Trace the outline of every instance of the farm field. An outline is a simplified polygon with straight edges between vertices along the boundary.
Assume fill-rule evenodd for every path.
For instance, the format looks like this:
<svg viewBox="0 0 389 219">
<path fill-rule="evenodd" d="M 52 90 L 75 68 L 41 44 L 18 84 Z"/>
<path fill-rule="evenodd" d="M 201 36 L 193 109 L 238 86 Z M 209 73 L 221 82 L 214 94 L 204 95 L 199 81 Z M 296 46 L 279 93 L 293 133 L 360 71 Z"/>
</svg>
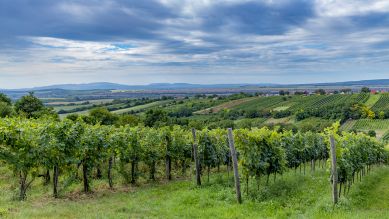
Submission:
<svg viewBox="0 0 389 219">
<path fill-rule="evenodd" d="M 387 93 L 380 95 L 380 96 L 377 102 L 373 105 L 372 109 L 376 111 L 380 111 L 389 110 L 389 93 Z"/>
<path fill-rule="evenodd" d="M 75 101 L 61 101 L 47 102 L 46 105 L 50 106 L 67 105 L 81 105 L 86 102 L 89 102 L 91 104 L 100 104 L 109 103 L 113 101 L 115 99 L 96 99 L 94 100 Z"/>
<path fill-rule="evenodd" d="M 260 110 L 271 109 L 275 107 L 279 104 L 284 101 L 282 97 L 278 96 L 275 96 L 271 97 L 262 97 L 245 102 L 242 103 L 238 105 L 231 107 L 232 110 Z"/>
<path fill-rule="evenodd" d="M 95 181 L 94 186 L 94 192 L 89 195 L 81 195 L 78 191 L 82 188 L 74 187 L 73 192 L 56 200 L 43 194 L 47 194 L 49 187 L 41 186 L 33 190 L 31 199 L 24 202 L 12 201 L 12 191 L 7 181 L 10 174 L 1 169 L 2 173 L 0 180 L 1 195 L 0 200 L 0 216 L 6 218 L 50 218 L 54 217 L 69 218 L 202 218 L 317 218 L 386 218 L 389 210 L 389 169 L 385 167 L 375 167 L 372 172 L 361 182 L 357 182 L 346 197 L 342 197 L 339 206 L 334 209 L 331 202 L 331 196 L 327 172 L 322 168 L 313 174 L 309 173 L 305 175 L 291 171 L 285 174 L 277 182 L 272 182 L 267 186 L 262 182 L 258 189 L 254 183 L 251 188 L 258 191 L 254 195 L 248 196 L 243 193 L 243 204 L 240 205 L 236 203 L 232 179 L 228 182 L 219 183 L 227 179 L 227 174 L 213 174 L 209 182 L 200 187 L 195 187 L 194 182 L 188 179 L 178 179 L 170 183 L 146 184 L 133 187 L 118 184 L 114 190 L 110 190 L 105 187 L 103 181 Z M 35 184 L 41 184 L 38 180 Z"/>
<path fill-rule="evenodd" d="M 161 106 L 169 103 L 173 101 L 171 100 L 167 100 L 165 101 L 157 101 L 150 103 L 142 105 L 126 108 L 118 110 L 112 111 L 111 112 L 116 114 L 120 114 L 127 113 L 132 111 L 136 112 L 148 109 L 155 107 Z"/>
<path fill-rule="evenodd" d="M 216 106 L 212 108 L 212 113 L 218 113 L 221 109 L 240 110 L 255 110 L 262 111 L 260 110 L 283 111 L 288 110 L 294 112 L 301 110 L 331 106 L 347 103 L 358 103 L 363 104 L 369 99 L 369 94 L 363 93 L 358 94 L 345 94 L 323 95 L 316 95 L 304 96 L 300 95 L 286 96 L 272 96 L 268 97 L 246 98 L 232 101 L 221 104 Z M 206 110 L 197 112 L 199 113 L 203 113 L 210 110 L 206 109 Z M 379 99 L 379 94 L 375 96 Z"/>
<path fill-rule="evenodd" d="M 91 107 L 95 104 L 78 104 L 76 105 L 70 105 L 58 106 L 54 106 L 54 110 L 57 112 L 58 112 L 62 110 L 72 110 L 77 109 L 83 107 Z"/>
<path fill-rule="evenodd" d="M 384 130 L 389 129 L 389 121 L 388 119 L 384 120 L 376 120 L 364 119 L 360 119 L 359 121 L 358 119 L 352 128 L 359 130 Z"/>
<path fill-rule="evenodd" d="M 302 95 L 280 96 L 242 96 L 215 98 L 216 97 L 181 98 L 165 100 L 158 100 L 134 106 L 124 102 L 103 106 L 116 115 L 132 113 L 142 117 L 142 112 L 151 109 L 161 109 L 166 112 L 171 116 L 184 117 L 191 121 L 209 124 L 210 128 L 219 126 L 221 122 L 226 119 L 232 120 L 225 123 L 225 125 L 234 123 L 238 127 L 260 127 L 266 125 L 294 126 L 306 130 L 313 128 L 313 130 L 322 130 L 330 125 L 339 119 L 340 114 L 329 115 L 323 118 L 319 113 L 323 113 L 336 108 L 341 112 L 343 106 L 347 105 L 352 106 L 357 103 L 372 109 L 378 116 L 379 112 L 378 109 L 386 111 L 386 102 L 387 94 L 356 93 L 355 94 Z M 362 124 L 363 119 L 357 123 L 355 120 L 345 120 L 341 130 L 357 130 L 364 131 L 375 130 L 380 138 L 387 132 L 386 123 L 380 123 L 378 118 L 370 121 L 366 121 Z M 90 100 L 88 105 L 81 105 L 86 101 L 74 102 L 56 102 L 67 105 L 54 106 L 57 113 L 60 109 L 67 110 L 77 109 L 79 107 L 87 107 L 87 109 L 82 109 L 74 113 L 81 115 L 87 115 L 88 113 L 99 100 Z M 296 114 L 304 111 L 311 111 L 316 113 L 302 119 L 297 119 Z M 100 104 L 109 103 L 113 99 L 102 99 Z M 64 118 L 73 112 L 59 114 L 60 118 Z M 281 116 L 275 117 L 276 113 L 280 113 Z M 262 116 L 263 111 L 266 115 Z M 372 123 L 370 126 L 366 123 Z"/>
<path fill-rule="evenodd" d="M 382 138 L 383 140 L 384 141 L 388 143 L 389 143 L 389 129 L 383 136 Z"/>
<path fill-rule="evenodd" d="M 369 99 L 367 100 L 365 104 L 368 108 L 372 108 L 380 98 L 380 95 L 370 95 Z"/>
<path fill-rule="evenodd" d="M 234 100 L 209 108 L 194 112 L 194 114 L 202 114 L 217 113 L 221 111 L 221 110 L 230 109 L 234 107 L 245 103 L 251 101 L 258 99 L 258 97 L 248 97 L 250 98 L 245 98 Z"/>
<path fill-rule="evenodd" d="M 389 132 L 389 120 L 387 119 L 383 120 L 362 119 L 358 120 L 352 120 L 348 121 L 342 126 L 342 130 L 350 131 L 351 130 L 364 131 L 366 132 L 370 130 L 374 130 L 377 134 L 377 137 L 382 138 L 384 137 L 385 133 Z"/>
</svg>

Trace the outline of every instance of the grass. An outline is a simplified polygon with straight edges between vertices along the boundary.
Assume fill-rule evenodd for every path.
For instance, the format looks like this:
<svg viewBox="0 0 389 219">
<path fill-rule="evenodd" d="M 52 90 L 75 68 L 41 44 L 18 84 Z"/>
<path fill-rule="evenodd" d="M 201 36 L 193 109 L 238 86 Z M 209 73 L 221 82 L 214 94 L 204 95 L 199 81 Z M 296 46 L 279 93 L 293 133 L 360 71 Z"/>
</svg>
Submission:
<svg viewBox="0 0 389 219">
<path fill-rule="evenodd" d="M 94 99 L 96 100 L 91 100 L 75 101 L 71 101 L 53 102 L 47 102 L 46 104 L 50 106 L 63 105 L 68 105 L 72 104 L 77 105 L 81 105 L 86 102 L 89 102 L 91 104 L 100 104 L 109 103 L 113 101 L 115 99 Z"/>
<path fill-rule="evenodd" d="M 166 100 L 164 101 L 157 101 L 146 104 L 136 106 L 122 109 L 118 110 L 112 111 L 112 113 L 119 114 L 121 114 L 133 111 L 136 112 L 137 112 L 151 108 L 160 106 L 166 104 L 173 101 L 169 100 Z"/>
<path fill-rule="evenodd" d="M 279 119 L 274 118 L 270 118 L 265 121 L 265 124 L 290 124 L 294 123 L 294 118 L 290 117 L 285 117 L 283 118 L 277 118 Z"/>
<path fill-rule="evenodd" d="M 273 111 L 283 111 L 288 109 L 289 108 L 291 107 L 289 106 L 281 106 L 274 108 Z"/>
<path fill-rule="evenodd" d="M 365 102 L 365 104 L 368 108 L 372 108 L 380 98 L 381 96 L 377 94 L 375 95 L 370 95 L 369 99 Z"/>
<path fill-rule="evenodd" d="M 339 205 L 334 208 L 331 201 L 330 185 L 328 181 L 328 174 L 324 169 L 320 169 L 311 175 L 308 170 L 306 175 L 292 171 L 278 177 L 275 182 L 271 181 L 266 187 L 264 178 L 260 181 L 258 189 L 256 180 L 251 180 L 249 186 L 249 195 L 246 194 L 246 185 L 242 184 L 244 202 L 240 205 L 236 203 L 232 178 L 227 178 L 226 174 L 213 173 L 210 182 L 206 182 L 206 177 L 202 178 L 204 182 L 201 187 L 196 187 L 192 181 L 186 180 L 178 180 L 168 183 L 164 182 L 144 184 L 136 187 L 128 187 L 116 184 L 116 189 L 112 191 L 106 188 L 106 181 L 94 181 L 94 194 L 84 195 L 78 192 L 80 188 L 75 186 L 74 191 L 59 199 L 50 198 L 50 188 L 43 186 L 37 181 L 29 195 L 29 199 L 24 202 L 12 201 L 12 194 L 16 189 L 9 184 L 12 174 L 2 171 L 0 182 L 1 193 L 0 202 L 0 217 L 13 218 L 388 218 L 389 206 L 389 167 L 375 167 L 370 175 L 354 185 L 346 198 L 342 196 Z"/>
<path fill-rule="evenodd" d="M 82 105 L 78 104 L 79 105 L 71 105 L 59 106 L 53 107 L 56 112 L 59 112 L 61 110 L 72 110 L 81 108 L 86 107 L 91 107 L 95 104 L 86 104 Z"/>
</svg>

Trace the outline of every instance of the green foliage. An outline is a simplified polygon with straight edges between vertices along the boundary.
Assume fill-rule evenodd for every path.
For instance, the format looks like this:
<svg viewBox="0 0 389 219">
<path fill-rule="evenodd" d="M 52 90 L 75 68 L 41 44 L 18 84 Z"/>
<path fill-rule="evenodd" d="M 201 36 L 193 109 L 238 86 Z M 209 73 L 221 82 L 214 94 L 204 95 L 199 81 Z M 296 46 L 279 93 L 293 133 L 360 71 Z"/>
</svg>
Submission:
<svg viewBox="0 0 389 219">
<path fill-rule="evenodd" d="M 12 105 L 10 105 L 4 102 L 0 102 L 0 118 L 11 117 L 14 113 L 14 109 L 13 111 Z"/>
<path fill-rule="evenodd" d="M 10 98 L 6 95 L 2 93 L 0 93 L 0 102 L 2 102 L 8 105 L 12 105 L 12 102 Z"/>
<path fill-rule="evenodd" d="M 385 112 L 388 111 L 389 111 L 389 93 L 382 93 L 384 94 L 380 94 L 380 96 L 377 102 L 373 105 L 372 110 L 378 113 L 381 111 Z"/>
<path fill-rule="evenodd" d="M 158 127 L 159 126 L 163 126 L 167 124 L 168 120 L 167 113 L 164 111 L 160 109 L 154 109 L 156 110 L 150 109 L 152 110 L 148 110 L 145 114 L 144 124 L 149 127 L 154 127 L 154 126 Z"/>
<path fill-rule="evenodd" d="M 145 128 L 140 131 L 140 144 L 143 149 L 143 155 L 142 160 L 148 165 L 150 174 L 150 178 L 151 180 L 155 180 L 156 167 L 157 162 L 163 157 L 163 150 L 162 137 L 160 133 L 157 129 L 151 128 Z"/>
<path fill-rule="evenodd" d="M 127 182 L 135 183 L 140 175 L 144 175 L 145 169 L 138 168 L 139 163 L 146 164 L 150 180 L 156 180 L 158 166 L 165 166 L 167 179 L 171 179 L 172 164 L 181 164 L 184 174 L 188 159 L 192 158 L 192 146 L 193 140 L 190 131 L 178 126 L 154 128 L 148 127 L 113 126 L 96 124 L 96 125 L 87 124 L 80 117 L 75 121 L 67 119 L 60 121 L 49 119 L 34 119 L 6 118 L 0 121 L 0 159 L 20 176 L 20 199 L 25 199 L 27 190 L 35 177 L 42 169 L 46 170 L 55 169 L 57 180 L 59 174 L 64 177 L 76 177 L 81 165 L 84 185 L 84 192 L 90 192 L 90 182 L 93 178 L 93 171 L 97 170 L 96 179 L 103 168 L 107 169 L 110 185 L 112 189 L 112 173 L 114 162 L 119 162 L 119 172 Z M 311 132 L 295 132 L 269 128 L 235 129 L 234 133 L 239 162 L 247 181 L 251 177 L 258 179 L 263 176 L 283 174 L 287 168 L 297 168 L 308 162 L 323 161 L 328 159 L 328 134 L 336 135 L 340 168 L 339 172 L 343 183 L 354 173 L 364 167 L 386 161 L 386 153 L 382 144 L 363 134 L 338 133 L 338 123 L 331 129 L 327 129 L 327 133 L 323 134 Z M 207 169 L 208 177 L 212 168 L 230 164 L 228 141 L 225 129 L 204 129 L 197 132 L 198 152 L 202 172 Z M 58 180 L 53 183 L 54 196 L 57 197 Z M 165 160 L 165 165 L 160 164 Z M 127 170 L 130 164 L 131 170 Z"/>
<path fill-rule="evenodd" d="M 141 123 L 141 119 L 138 116 L 130 114 L 122 114 L 124 115 L 119 115 L 116 124 L 118 126 L 123 126 L 128 125 L 132 127 L 139 125 Z"/>
<path fill-rule="evenodd" d="M 371 137 L 376 137 L 376 132 L 373 130 L 369 130 L 367 134 Z"/>
<path fill-rule="evenodd" d="M 337 125 L 332 128 L 327 129 L 327 133 L 334 136 L 336 144 L 336 149 L 338 181 L 341 186 L 344 185 L 345 189 L 350 186 L 354 182 L 355 176 L 361 175 L 359 176 L 361 177 L 369 170 L 371 165 L 384 163 L 388 160 L 388 155 L 384 148 L 384 144 L 376 139 L 361 133 L 356 134 L 352 133 L 343 132 L 339 134 Z"/>
<path fill-rule="evenodd" d="M 22 200 L 26 199 L 26 193 L 37 174 L 37 172 L 39 165 L 40 155 L 38 152 L 39 147 L 38 140 L 40 128 L 41 128 L 38 123 L 32 120 L 16 119 L 11 119 L 8 118 L 0 120 L 0 159 L 6 162 L 11 168 L 15 174 L 19 175 L 19 183 L 20 187 L 19 191 L 20 193 L 18 198 Z"/>
<path fill-rule="evenodd" d="M 90 120 L 93 124 L 110 125 L 111 125 L 115 124 L 116 120 L 118 119 L 117 116 L 108 111 L 108 109 L 103 107 L 98 107 L 100 108 L 95 108 L 90 111 L 89 114 Z"/>
<path fill-rule="evenodd" d="M 33 92 L 30 92 L 28 95 L 24 96 L 17 101 L 16 101 L 15 105 L 15 109 L 18 113 L 25 114 L 27 118 L 38 118 L 39 116 L 39 112 L 44 109 L 44 106 L 41 100 L 34 96 Z"/>
<path fill-rule="evenodd" d="M 327 92 L 323 89 L 319 89 L 315 90 L 315 93 L 321 95 L 325 95 L 326 93 Z"/>
<path fill-rule="evenodd" d="M 388 129 L 389 125 L 389 119 L 381 120 L 363 119 L 361 119 L 356 121 L 352 128 L 358 130 L 366 130 L 364 131 L 373 130 L 383 130 Z"/>
<path fill-rule="evenodd" d="M 370 93 L 370 89 L 367 87 L 362 87 L 361 89 L 361 93 Z"/>
<path fill-rule="evenodd" d="M 240 154 L 240 163 L 242 167 L 247 180 L 249 176 L 253 176 L 257 178 L 264 176 L 272 174 L 282 174 L 286 166 L 285 153 L 284 149 L 280 145 L 280 133 L 277 132 L 264 127 L 265 128 L 248 130 L 247 129 L 235 130 L 234 134 L 236 139 L 236 147 Z"/>
</svg>

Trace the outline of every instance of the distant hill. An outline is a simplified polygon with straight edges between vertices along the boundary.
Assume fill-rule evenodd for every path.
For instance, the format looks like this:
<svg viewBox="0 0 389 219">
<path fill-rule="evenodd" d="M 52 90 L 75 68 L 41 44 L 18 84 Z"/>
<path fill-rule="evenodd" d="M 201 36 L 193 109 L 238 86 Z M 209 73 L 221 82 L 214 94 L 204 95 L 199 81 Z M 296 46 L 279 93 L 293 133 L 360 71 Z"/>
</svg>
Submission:
<svg viewBox="0 0 389 219">
<path fill-rule="evenodd" d="M 23 90 L 49 90 L 54 89 L 73 90 L 124 90 L 131 86 L 114 83 L 104 82 L 97 82 L 95 83 L 75 84 L 63 84 L 46 86 L 40 87 L 36 87 L 29 89 L 20 89 Z"/>
<path fill-rule="evenodd" d="M 383 86 L 389 86 L 389 79 L 378 79 L 374 80 L 367 80 L 353 81 L 341 82 L 323 83 L 317 83 L 311 84 L 309 85 L 322 86 Z M 306 85 L 308 84 L 303 84 Z"/>
<path fill-rule="evenodd" d="M 147 85 L 128 85 L 113 83 L 106 82 L 102 82 L 79 84 L 63 84 L 21 89 L 12 89 L 6 91 L 31 91 L 54 90 L 67 90 L 74 91 L 97 90 L 163 90 L 186 89 L 202 89 L 200 88 L 209 89 L 238 88 L 261 87 L 283 87 L 306 86 L 389 86 L 389 79 L 379 79 L 375 80 L 368 80 L 354 81 L 340 82 L 322 83 L 300 84 L 275 84 L 267 83 L 251 84 L 247 83 L 237 84 L 201 84 L 179 83 L 155 83 Z"/>
<path fill-rule="evenodd" d="M 97 83 L 74 84 L 63 84 L 46 86 L 29 88 L 17 89 L 12 89 L 12 91 L 30 91 L 53 90 L 57 89 L 66 90 L 148 90 L 183 89 L 210 88 L 237 88 L 241 87 L 250 86 L 250 84 L 206 84 L 208 85 L 200 84 L 178 83 L 154 83 L 147 85 L 127 85 L 114 83 L 104 82 L 95 82 Z M 276 84 L 263 83 L 265 84 L 257 84 L 254 86 L 272 86 Z"/>
</svg>

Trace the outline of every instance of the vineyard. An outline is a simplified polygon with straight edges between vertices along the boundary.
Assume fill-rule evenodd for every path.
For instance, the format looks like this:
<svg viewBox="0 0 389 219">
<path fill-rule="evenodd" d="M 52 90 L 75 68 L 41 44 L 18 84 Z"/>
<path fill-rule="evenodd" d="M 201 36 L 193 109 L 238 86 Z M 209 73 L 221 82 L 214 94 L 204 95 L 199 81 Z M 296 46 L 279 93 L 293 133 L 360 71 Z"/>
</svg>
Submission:
<svg viewBox="0 0 389 219">
<path fill-rule="evenodd" d="M 380 95 L 370 95 L 370 96 L 366 102 L 365 101 L 365 105 L 369 108 L 372 108 L 376 102 L 380 99 Z"/>
<path fill-rule="evenodd" d="M 389 120 L 378 120 L 364 119 L 360 119 L 359 121 L 358 119 L 352 127 L 352 129 L 361 130 L 384 130 L 389 129 Z"/>
<path fill-rule="evenodd" d="M 383 136 L 383 138 L 382 138 L 384 142 L 385 142 L 389 143 L 389 131 L 387 131 Z"/>
<path fill-rule="evenodd" d="M 278 200 L 278 209 L 296 202 L 292 208 L 276 215 L 297 215 L 300 208 L 308 210 L 313 202 L 317 203 L 321 196 L 329 197 L 324 204 L 333 206 L 339 199 L 329 200 L 332 185 L 333 197 L 340 198 L 342 204 L 359 192 L 361 184 L 370 183 L 369 179 L 385 175 L 388 154 L 385 150 L 388 140 L 388 119 L 360 119 L 363 112 L 372 112 L 363 104 L 372 96 L 367 93 L 356 94 L 304 95 L 260 97 L 243 94 L 232 95 L 225 97 L 205 96 L 177 99 L 148 99 L 118 100 L 108 104 L 106 109 L 98 108 L 81 116 L 75 115 L 60 119 L 52 114 L 35 117 L 32 113 L 29 119 L 13 114 L 0 120 L 0 188 L 4 193 L 0 200 L 0 215 L 17 216 L 20 209 L 16 203 L 35 203 L 37 199 L 70 204 L 65 199 L 86 197 L 92 202 L 99 202 L 103 199 L 93 197 L 103 194 L 114 194 L 127 200 L 128 192 L 136 190 L 136 197 L 155 188 L 174 188 L 181 199 L 173 199 L 167 202 L 172 207 L 175 203 L 183 209 L 192 208 L 202 202 L 201 196 L 206 196 L 210 207 L 221 201 L 233 206 L 238 203 L 246 209 L 229 215 L 244 215 L 249 205 L 253 206 L 266 205 L 267 212 L 255 213 L 250 211 L 253 216 L 274 217 L 274 208 L 270 204 Z M 192 114 L 205 109 L 221 109 L 217 112 L 201 114 Z M 162 211 L 154 214 L 140 214 L 158 218 Z M 203 216 L 214 215 L 209 207 Z M 159 193 L 158 198 L 169 199 L 165 194 Z M 344 122 L 340 131 L 339 118 L 343 118 Z M 165 211 L 165 215 L 173 216 L 171 211 Z M 192 217 L 198 217 L 199 213 L 193 213 Z M 316 196 L 311 196 L 311 192 L 317 192 Z M 131 205 L 138 205 L 134 199 Z M 110 217 L 118 214 L 112 211 Z M 316 183 L 320 184 L 321 188 L 316 188 Z M 189 215 L 178 214 L 184 218 Z M 67 215 L 74 215 L 67 210 Z M 131 216 L 136 216 L 131 209 Z M 335 140 L 332 144 L 329 137 Z M 139 203 L 148 202 L 143 199 Z M 205 208 L 200 204 L 199 209 Z M 131 115 L 118 115 L 123 113 Z"/>
<path fill-rule="evenodd" d="M 371 115 L 372 113 L 364 104 L 370 97 L 370 93 L 360 93 L 356 94 L 342 94 L 316 95 L 303 96 L 305 95 L 282 96 L 260 97 L 250 101 L 234 102 L 228 102 L 219 106 L 216 106 L 227 110 L 220 113 L 224 118 L 237 119 L 244 117 L 247 118 L 266 117 L 264 118 L 272 117 L 276 119 L 287 117 L 294 118 L 298 121 L 314 117 L 330 120 L 340 119 L 343 122 L 350 118 L 359 118 L 364 117 L 365 114 Z M 376 115 L 386 119 L 388 115 L 384 114 Z"/>
<path fill-rule="evenodd" d="M 373 105 L 372 109 L 377 112 L 382 111 L 384 111 L 389 110 L 389 93 L 384 93 L 386 94 L 382 94 L 377 102 Z"/>
<path fill-rule="evenodd" d="M 278 104 L 285 101 L 285 100 L 282 99 L 282 97 L 276 96 L 274 97 L 264 97 L 260 98 L 245 102 L 239 105 L 235 106 L 234 106 L 230 109 L 235 110 L 250 110 L 252 109 L 260 111 L 261 110 L 270 109 Z"/>
<path fill-rule="evenodd" d="M 49 183 L 52 172 L 52 194 L 55 198 L 60 196 L 60 191 L 70 182 L 82 181 L 84 193 L 92 192 L 91 183 L 94 179 L 105 178 L 110 188 L 114 188 L 113 174 L 115 169 L 126 183 L 136 184 L 141 180 L 154 180 L 163 177 L 170 181 L 173 177 L 173 172 L 180 175 L 185 175 L 188 170 L 193 170 L 192 161 L 198 159 L 200 175 L 206 175 L 208 182 L 213 168 L 219 170 L 223 165 L 231 170 L 231 159 L 226 131 L 222 129 L 204 130 L 198 130 L 196 140 L 192 137 L 191 132 L 178 126 L 157 128 L 137 127 L 119 127 L 95 125 L 88 125 L 81 121 L 75 121 L 65 120 L 61 122 L 46 120 L 28 120 L 16 118 L 0 120 L 0 159 L 18 176 L 19 196 L 20 201 L 26 199 L 30 187 L 37 176 L 43 176 Z M 306 164 L 310 164 L 311 171 L 315 171 L 315 166 L 324 165 L 329 157 L 328 134 L 335 135 L 338 146 L 337 156 L 340 162 L 338 168 L 340 187 L 347 186 L 348 190 L 355 175 L 361 174 L 372 165 L 385 162 L 386 158 L 383 145 L 376 140 L 361 134 L 344 133 L 340 135 L 336 134 L 337 127 L 324 133 L 302 132 L 294 133 L 290 131 L 280 132 L 266 128 L 259 129 L 238 129 L 234 131 L 236 146 L 239 156 L 239 165 L 246 183 L 246 192 L 249 193 L 249 180 L 265 178 L 267 185 L 271 174 L 276 180 L 276 176 L 284 174 L 287 169 L 303 169 L 306 174 Z M 198 145 L 197 157 L 193 156 L 192 145 Z M 161 168 L 164 173 L 160 176 Z"/>
</svg>

